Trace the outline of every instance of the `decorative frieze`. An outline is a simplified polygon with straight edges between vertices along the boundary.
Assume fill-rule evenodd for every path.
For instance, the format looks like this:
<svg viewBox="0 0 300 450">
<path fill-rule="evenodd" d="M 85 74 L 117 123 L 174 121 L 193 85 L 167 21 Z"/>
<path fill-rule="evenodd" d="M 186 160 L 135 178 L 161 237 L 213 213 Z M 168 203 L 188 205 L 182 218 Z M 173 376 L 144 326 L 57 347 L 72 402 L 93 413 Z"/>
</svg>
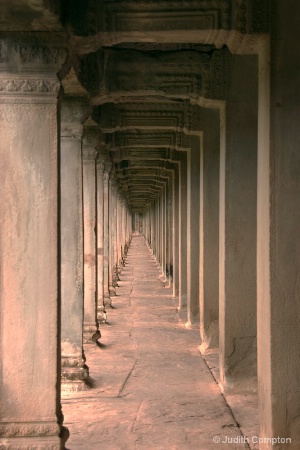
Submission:
<svg viewBox="0 0 300 450">
<path fill-rule="evenodd" d="M 37 93 L 58 93 L 60 88 L 60 84 L 58 80 L 36 79 L 20 79 L 12 78 L 6 79 L 0 78 L 0 93 L 9 93 L 13 94 L 18 93 L 26 94 Z"/>
</svg>

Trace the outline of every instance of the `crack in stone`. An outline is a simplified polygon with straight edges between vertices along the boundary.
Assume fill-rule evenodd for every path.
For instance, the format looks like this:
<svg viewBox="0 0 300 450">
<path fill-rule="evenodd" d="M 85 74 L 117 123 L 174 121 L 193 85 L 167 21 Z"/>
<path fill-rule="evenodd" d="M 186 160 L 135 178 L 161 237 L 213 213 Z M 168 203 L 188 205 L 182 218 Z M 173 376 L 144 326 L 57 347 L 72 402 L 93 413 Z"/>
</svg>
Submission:
<svg viewBox="0 0 300 450">
<path fill-rule="evenodd" d="M 145 400 L 142 400 L 139 406 L 135 417 L 131 428 L 131 432 L 133 432 L 135 424 L 138 418 L 140 410 L 141 410 L 142 405 L 144 401 Z"/>
<path fill-rule="evenodd" d="M 121 396 L 122 391 L 124 390 L 125 386 L 129 379 L 138 361 L 138 358 L 134 363 L 132 367 L 124 381 L 119 392 L 117 397 L 120 398 Z"/>
</svg>

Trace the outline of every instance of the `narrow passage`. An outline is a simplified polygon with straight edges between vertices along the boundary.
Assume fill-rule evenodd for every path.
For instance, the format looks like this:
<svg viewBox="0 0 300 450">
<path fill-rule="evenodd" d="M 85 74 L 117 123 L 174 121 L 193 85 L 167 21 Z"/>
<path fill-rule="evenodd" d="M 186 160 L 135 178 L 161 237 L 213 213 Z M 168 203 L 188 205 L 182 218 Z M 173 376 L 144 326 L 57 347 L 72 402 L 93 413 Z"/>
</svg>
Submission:
<svg viewBox="0 0 300 450">
<path fill-rule="evenodd" d="M 108 310 L 108 324 L 101 326 L 101 347 L 90 345 L 86 346 L 85 350 L 93 386 L 85 391 L 63 394 L 63 410 L 65 417 L 65 424 L 69 429 L 71 435 L 66 445 L 69 450 L 83 449 L 88 450 L 190 450 L 245 449 L 249 448 L 243 441 L 243 437 L 219 389 L 198 350 L 199 340 L 198 330 L 186 329 L 179 319 L 170 289 L 165 288 L 155 261 L 141 236 L 133 236 L 126 263 L 121 275 L 116 297 L 113 297 L 113 309 Z"/>
</svg>

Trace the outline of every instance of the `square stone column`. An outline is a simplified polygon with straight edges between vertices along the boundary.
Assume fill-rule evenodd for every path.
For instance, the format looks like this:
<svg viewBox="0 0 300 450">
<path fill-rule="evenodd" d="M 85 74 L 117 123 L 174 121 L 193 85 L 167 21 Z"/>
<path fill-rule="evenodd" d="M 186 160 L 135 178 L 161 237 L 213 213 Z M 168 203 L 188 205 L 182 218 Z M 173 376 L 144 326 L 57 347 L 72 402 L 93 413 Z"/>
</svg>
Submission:
<svg viewBox="0 0 300 450">
<path fill-rule="evenodd" d="M 300 314 L 300 246 L 299 235 L 300 213 L 299 203 L 300 193 L 300 154 L 299 150 L 300 134 L 299 122 L 300 110 L 300 68 L 299 51 L 300 39 L 299 16 L 299 3 L 294 0 L 289 2 L 273 2 L 271 50 L 267 40 L 263 46 L 259 57 L 258 186 L 257 284 L 258 316 L 258 380 L 260 420 L 260 437 L 264 439 L 268 437 L 279 437 L 286 440 L 286 444 L 278 442 L 273 446 L 265 440 L 261 446 L 261 450 L 284 449 L 296 450 L 300 448 Z"/>
<path fill-rule="evenodd" d="M 179 192 L 180 196 L 179 200 L 180 202 L 179 207 L 180 211 L 179 234 L 179 309 L 186 311 L 187 303 L 187 219 L 186 221 L 187 215 L 187 152 L 182 152 L 180 156 L 180 165 Z"/>
<path fill-rule="evenodd" d="M 103 182 L 103 236 L 104 244 L 103 248 L 104 252 L 103 278 L 103 296 L 104 306 L 111 305 L 111 301 L 109 287 L 109 225 L 109 181 L 110 173 L 112 166 L 112 162 L 106 161 L 104 165 Z"/>
<path fill-rule="evenodd" d="M 173 244 L 174 250 L 173 261 L 173 298 L 179 296 L 179 261 L 180 261 L 179 257 L 180 251 L 180 223 L 181 219 L 180 210 L 180 162 L 175 165 L 173 194 L 174 210 L 173 219 L 174 227 Z M 179 297 L 178 299 L 178 307 L 179 305 Z"/>
<path fill-rule="evenodd" d="M 202 342 L 200 349 L 203 354 L 208 349 L 218 347 L 219 337 L 219 269 L 218 265 L 219 255 L 219 186 L 220 164 L 220 113 L 218 109 L 205 109 L 203 112 L 203 145 L 201 149 L 200 192 L 200 275 L 199 279 L 200 297 L 200 334 Z"/>
<path fill-rule="evenodd" d="M 61 325 L 62 355 L 62 390 L 75 390 L 84 388 L 88 375 L 88 368 L 85 364 L 85 358 L 83 348 L 83 324 L 84 312 L 83 279 L 84 267 L 83 256 L 84 252 L 83 245 L 83 205 L 82 166 L 82 141 L 83 127 L 81 123 L 85 118 L 87 110 L 84 98 L 67 98 L 62 102 L 61 119 L 61 208 L 60 214 L 61 218 L 61 273 L 62 321 Z"/>
<path fill-rule="evenodd" d="M 98 143 L 99 132 L 97 127 L 89 126 L 84 126 L 84 136 L 82 153 L 83 159 L 83 201 L 84 255 L 84 322 L 83 337 L 84 343 L 94 343 L 100 338 L 99 323 L 97 317 L 97 303 L 96 292 L 97 288 L 96 277 L 96 164 L 95 162 L 97 154 L 96 147 Z"/>
<path fill-rule="evenodd" d="M 58 239 L 58 144 L 57 97 L 60 86 L 56 74 L 67 55 L 60 43 L 49 43 L 38 33 L 28 37 L 23 34 L 21 41 L 17 37 L 0 40 L 0 172 L 1 176 L 0 191 L 1 195 L 0 210 L 1 223 L 0 230 L 0 364 L 1 368 L 0 387 L 0 448 L 26 450 L 63 449 L 68 433 L 62 426 L 63 419 L 60 402 L 60 311 Z"/>
<path fill-rule="evenodd" d="M 116 222 L 115 199 L 115 174 L 113 169 L 110 174 L 109 185 L 108 184 L 109 194 L 109 202 L 108 200 L 109 208 L 109 216 L 108 214 L 109 220 L 109 289 L 110 297 L 115 296 L 116 292 L 115 287 L 116 287 L 115 274 L 115 250 L 116 244 L 115 240 L 116 230 Z"/>
<path fill-rule="evenodd" d="M 200 137 L 191 135 L 190 142 L 191 147 L 187 155 L 187 321 L 189 325 L 199 321 L 199 227 L 200 205 L 199 201 L 200 193 Z"/>
<path fill-rule="evenodd" d="M 257 197 L 257 153 L 258 67 L 257 56 L 253 55 L 246 56 L 235 55 L 229 56 L 230 76 L 228 80 L 226 106 L 221 112 L 220 192 L 219 253 L 219 316 L 220 382 L 224 392 L 251 392 L 257 390 L 256 315 L 256 219 Z"/>
<path fill-rule="evenodd" d="M 104 177 L 104 162 L 106 158 L 106 153 L 104 152 L 98 151 L 96 166 L 97 174 L 97 243 L 97 318 L 99 322 L 106 322 L 106 314 L 104 300 Z"/>
</svg>

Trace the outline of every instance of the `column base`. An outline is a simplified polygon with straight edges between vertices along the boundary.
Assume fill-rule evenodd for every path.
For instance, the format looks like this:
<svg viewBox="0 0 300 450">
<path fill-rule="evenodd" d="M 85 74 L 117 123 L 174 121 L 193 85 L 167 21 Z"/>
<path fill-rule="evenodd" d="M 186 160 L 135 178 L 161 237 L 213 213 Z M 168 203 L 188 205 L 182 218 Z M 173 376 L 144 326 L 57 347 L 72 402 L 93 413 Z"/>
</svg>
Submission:
<svg viewBox="0 0 300 450">
<path fill-rule="evenodd" d="M 104 296 L 103 302 L 104 306 L 108 306 L 112 307 L 112 300 L 110 296 L 110 291 L 109 293 L 105 293 Z"/>
<path fill-rule="evenodd" d="M 104 304 L 103 306 L 98 306 L 97 309 L 97 319 L 100 324 L 106 323 L 107 319 L 107 316 Z"/>
<path fill-rule="evenodd" d="M 110 286 L 109 287 L 109 294 L 110 298 L 112 296 L 116 296 L 116 292 L 115 287 L 116 286 L 112 285 Z"/>
<path fill-rule="evenodd" d="M 63 353 L 61 359 L 61 387 L 63 391 L 76 391 L 81 390 L 86 388 L 89 377 L 89 368 L 85 363 L 85 359 L 84 354 L 69 354 L 71 353 L 66 354 L 63 350 L 64 350 L 64 344 L 62 344 L 62 349 Z"/>
<path fill-rule="evenodd" d="M 97 340 L 101 338 L 101 334 L 96 324 L 88 323 L 84 323 L 83 332 L 83 343 L 86 344 L 92 344 L 96 343 Z"/>
<path fill-rule="evenodd" d="M 69 432 L 66 427 L 62 427 L 55 422 L 21 422 L 15 423 L 0 423 L 0 449 L 5 448 L 13 450 L 29 450 L 33 449 L 40 450 L 61 450 L 65 449 L 65 444 L 69 436 Z"/>
</svg>

